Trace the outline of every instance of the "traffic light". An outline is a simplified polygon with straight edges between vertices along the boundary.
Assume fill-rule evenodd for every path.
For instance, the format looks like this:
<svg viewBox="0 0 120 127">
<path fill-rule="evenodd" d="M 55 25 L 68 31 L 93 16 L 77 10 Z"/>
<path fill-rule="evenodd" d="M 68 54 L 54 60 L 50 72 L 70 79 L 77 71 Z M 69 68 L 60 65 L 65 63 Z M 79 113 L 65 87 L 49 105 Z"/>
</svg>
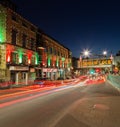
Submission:
<svg viewBox="0 0 120 127">
<path fill-rule="evenodd" d="M 95 72 L 95 70 L 94 69 L 90 69 L 90 74 L 94 74 Z"/>
<path fill-rule="evenodd" d="M 100 68 L 96 68 L 95 71 L 97 73 L 101 72 L 100 71 Z"/>
</svg>

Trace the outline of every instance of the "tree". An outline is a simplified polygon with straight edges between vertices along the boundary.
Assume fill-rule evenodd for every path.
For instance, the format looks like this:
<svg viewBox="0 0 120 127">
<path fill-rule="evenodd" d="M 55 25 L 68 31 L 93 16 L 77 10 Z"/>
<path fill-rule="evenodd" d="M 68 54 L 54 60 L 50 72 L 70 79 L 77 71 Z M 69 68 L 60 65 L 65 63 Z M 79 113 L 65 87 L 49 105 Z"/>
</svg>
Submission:
<svg viewBox="0 0 120 127">
<path fill-rule="evenodd" d="M 120 69 L 120 62 L 117 62 L 117 67 L 119 71 Z"/>
<path fill-rule="evenodd" d="M 120 56 L 120 49 L 117 54 L 116 55 L 116 56 Z"/>
</svg>

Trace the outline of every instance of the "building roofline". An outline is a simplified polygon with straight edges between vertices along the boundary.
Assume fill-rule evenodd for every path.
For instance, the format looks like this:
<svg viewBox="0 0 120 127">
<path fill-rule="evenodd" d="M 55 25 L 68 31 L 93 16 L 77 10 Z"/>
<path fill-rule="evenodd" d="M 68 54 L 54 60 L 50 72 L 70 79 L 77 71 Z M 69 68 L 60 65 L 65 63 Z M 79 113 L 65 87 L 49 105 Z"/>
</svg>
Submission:
<svg viewBox="0 0 120 127">
<path fill-rule="evenodd" d="M 17 9 L 17 7 L 15 3 L 10 0 L 1 0 L 0 3 L 1 4 L 7 8 L 8 8 L 22 18 L 35 27 L 36 27 L 38 32 L 43 34 L 47 36 L 62 46 L 71 52 L 71 50 L 65 46 L 60 42 L 51 36 L 45 33 L 44 30 L 43 30 L 36 25 L 35 25 L 30 21 L 26 18 L 23 18 L 25 17 L 21 14 L 20 13 Z M 12 4 L 15 9 L 11 9 L 13 8 L 9 6 L 7 6 L 7 3 L 3 4 L 5 1 L 11 4 L 12 7 Z M 5 6 L 5 4 L 6 4 L 6 5 Z"/>
<path fill-rule="evenodd" d="M 51 36 L 49 35 L 39 28 L 38 27 L 38 32 L 40 32 L 45 35 L 47 36 L 62 46 L 70 51 L 72 51 L 70 49 L 65 46 L 57 40 Z"/>
</svg>

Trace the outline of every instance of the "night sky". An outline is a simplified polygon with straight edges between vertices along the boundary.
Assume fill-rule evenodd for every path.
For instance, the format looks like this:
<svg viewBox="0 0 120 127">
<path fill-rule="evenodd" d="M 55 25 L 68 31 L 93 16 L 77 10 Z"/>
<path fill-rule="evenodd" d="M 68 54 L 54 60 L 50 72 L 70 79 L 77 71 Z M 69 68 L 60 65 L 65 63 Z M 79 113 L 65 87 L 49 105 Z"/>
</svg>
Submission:
<svg viewBox="0 0 120 127">
<path fill-rule="evenodd" d="M 116 54 L 120 48 L 120 4 L 119 0 L 115 1 L 115 0 L 65 0 L 13 0 L 11 1 L 15 2 L 18 7 L 18 11 L 20 12 L 23 17 L 27 19 L 35 25 L 40 27 L 46 33 L 70 49 L 75 57 L 79 57 L 80 53 L 81 52 L 85 49 L 89 49 L 92 53 L 97 53 L 99 54 L 103 52 L 103 50 L 107 50 L 110 54 L 111 50 L 113 54 Z"/>
</svg>

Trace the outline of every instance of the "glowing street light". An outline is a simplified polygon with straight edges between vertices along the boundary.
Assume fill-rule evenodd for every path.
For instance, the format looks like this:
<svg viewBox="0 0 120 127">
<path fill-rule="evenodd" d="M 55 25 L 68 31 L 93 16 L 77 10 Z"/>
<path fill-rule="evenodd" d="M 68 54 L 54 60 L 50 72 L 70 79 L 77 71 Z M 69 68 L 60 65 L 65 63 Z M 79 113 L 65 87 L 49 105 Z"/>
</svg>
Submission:
<svg viewBox="0 0 120 127">
<path fill-rule="evenodd" d="M 106 56 L 107 55 L 107 51 L 103 51 L 103 55 Z"/>
<path fill-rule="evenodd" d="M 84 56 L 89 56 L 90 55 L 90 51 L 86 50 L 83 52 Z"/>
</svg>

